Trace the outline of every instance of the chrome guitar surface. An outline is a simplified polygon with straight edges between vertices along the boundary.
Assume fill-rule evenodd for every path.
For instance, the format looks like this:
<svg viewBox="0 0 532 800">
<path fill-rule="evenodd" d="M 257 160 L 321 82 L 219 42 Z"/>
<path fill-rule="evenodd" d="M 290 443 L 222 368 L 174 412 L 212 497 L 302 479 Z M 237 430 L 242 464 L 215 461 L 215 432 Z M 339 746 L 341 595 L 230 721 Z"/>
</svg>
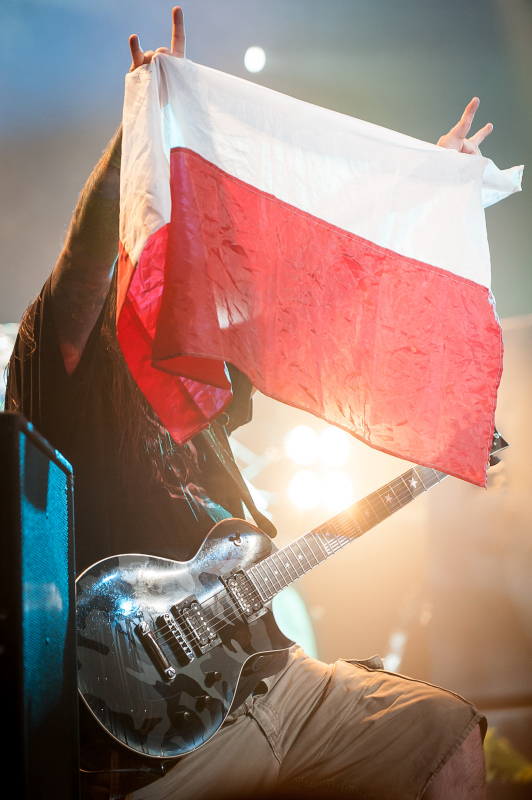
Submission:
<svg viewBox="0 0 532 800">
<path fill-rule="evenodd" d="M 195 557 L 190 562 L 177 562 L 146 555 L 130 554 L 109 558 L 97 563 L 80 575 L 77 582 L 78 680 L 81 696 L 96 719 L 112 736 L 128 748 L 147 756 L 170 758 L 190 752 L 205 743 L 219 728 L 229 712 L 243 667 L 250 658 L 258 653 L 286 649 L 292 644 L 279 630 L 271 610 L 242 578 L 242 571 L 273 553 L 276 549 L 270 538 L 248 523 L 233 519 L 222 521 L 213 528 Z"/>
</svg>

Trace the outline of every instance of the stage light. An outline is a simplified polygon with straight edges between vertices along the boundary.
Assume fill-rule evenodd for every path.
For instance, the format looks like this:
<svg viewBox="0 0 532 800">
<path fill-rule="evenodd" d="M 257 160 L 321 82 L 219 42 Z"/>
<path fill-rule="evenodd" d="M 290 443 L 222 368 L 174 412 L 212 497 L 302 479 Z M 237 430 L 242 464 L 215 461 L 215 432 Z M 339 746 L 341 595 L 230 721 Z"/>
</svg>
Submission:
<svg viewBox="0 0 532 800">
<path fill-rule="evenodd" d="M 320 481 L 317 475 L 310 470 L 300 470 L 294 476 L 289 486 L 288 493 L 291 500 L 299 509 L 306 510 L 314 508 L 319 502 L 321 493 L 320 488 Z"/>
<path fill-rule="evenodd" d="M 330 426 L 319 435 L 319 453 L 321 458 L 327 465 L 335 467 L 341 466 L 346 463 L 350 455 L 351 443 L 349 435 L 344 431 L 338 428 Z"/>
<path fill-rule="evenodd" d="M 338 512 L 346 508 L 354 502 L 354 493 L 352 484 L 350 479 L 346 473 L 342 471 L 332 471 L 325 476 L 322 482 L 322 498 L 324 503 L 331 511 Z"/>
<path fill-rule="evenodd" d="M 288 456 L 294 460 L 297 464 L 308 465 L 314 462 L 317 456 L 318 450 L 318 438 L 314 430 L 306 425 L 299 425 L 292 430 L 287 436 L 285 442 L 285 449 Z"/>
<path fill-rule="evenodd" d="M 252 46 L 247 49 L 244 58 L 244 64 L 247 70 L 252 73 L 258 73 L 264 68 L 266 61 L 266 56 L 264 50 L 260 47 L 256 46 Z"/>
</svg>

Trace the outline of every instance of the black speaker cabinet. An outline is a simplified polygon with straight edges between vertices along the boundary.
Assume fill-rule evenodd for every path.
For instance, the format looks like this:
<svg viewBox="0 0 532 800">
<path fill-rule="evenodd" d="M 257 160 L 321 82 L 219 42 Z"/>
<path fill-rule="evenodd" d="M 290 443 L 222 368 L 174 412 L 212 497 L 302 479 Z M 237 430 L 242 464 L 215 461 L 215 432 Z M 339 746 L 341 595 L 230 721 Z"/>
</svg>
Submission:
<svg viewBox="0 0 532 800">
<path fill-rule="evenodd" d="M 17 796 L 29 800 L 59 800 L 79 797 L 79 749 L 75 646 L 75 578 L 73 524 L 73 479 L 71 466 L 19 414 L 3 413 L 0 417 L 0 521 L 1 543 L 0 572 L 0 665 L 2 684 L 0 723 L 2 731 L 2 782 L 6 791 L 11 783 Z"/>
</svg>

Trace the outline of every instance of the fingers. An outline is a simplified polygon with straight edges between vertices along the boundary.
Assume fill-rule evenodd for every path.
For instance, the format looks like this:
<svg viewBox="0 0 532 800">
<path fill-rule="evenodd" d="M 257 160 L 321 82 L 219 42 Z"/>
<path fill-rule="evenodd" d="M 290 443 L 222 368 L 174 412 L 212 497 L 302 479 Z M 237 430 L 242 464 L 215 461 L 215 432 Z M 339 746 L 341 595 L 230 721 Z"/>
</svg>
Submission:
<svg viewBox="0 0 532 800">
<path fill-rule="evenodd" d="M 473 143 L 478 148 L 479 146 L 484 140 L 493 130 L 493 123 L 488 123 L 475 134 L 474 136 L 470 137 L 469 141 Z"/>
<path fill-rule="evenodd" d="M 477 155 L 480 153 L 479 146 L 484 140 L 493 130 L 493 126 L 490 122 L 482 128 L 473 136 L 468 139 L 467 136 L 470 130 L 475 114 L 478 109 L 480 102 L 478 97 L 474 97 L 466 107 L 460 121 L 452 128 L 450 132 L 443 137 L 438 141 L 438 145 L 450 149 L 454 149 L 462 153 Z"/>
<path fill-rule="evenodd" d="M 480 102 L 478 97 L 474 97 L 470 102 L 465 109 L 461 119 L 454 127 L 452 131 L 458 135 L 460 139 L 465 139 L 471 127 L 475 114 L 478 109 Z"/>
<path fill-rule="evenodd" d="M 142 49 L 137 35 L 132 35 L 129 39 L 130 48 L 132 56 L 132 64 L 129 72 L 133 71 L 144 64 L 149 64 L 153 57 L 155 51 L 143 51 Z"/>
<path fill-rule="evenodd" d="M 173 24 L 171 46 L 171 55 L 181 58 L 184 58 L 185 54 L 185 34 L 183 12 L 179 6 L 174 7 L 172 12 Z"/>
<path fill-rule="evenodd" d="M 480 151 L 477 145 L 476 145 L 470 140 L 466 139 L 463 143 L 462 148 L 460 152 L 471 155 L 480 155 Z"/>
<path fill-rule="evenodd" d="M 130 37 L 130 47 L 132 54 L 133 62 L 130 71 L 132 71 L 138 67 L 150 63 L 156 53 L 162 53 L 170 55 L 170 49 L 163 47 L 159 48 L 155 51 L 147 50 L 149 51 L 142 51 L 138 38 L 135 34 Z"/>
<path fill-rule="evenodd" d="M 139 37 L 134 34 L 129 37 L 129 42 L 132 58 L 132 62 L 131 71 L 142 65 L 144 62 L 144 53 L 140 46 Z"/>
<path fill-rule="evenodd" d="M 181 58 L 185 57 L 185 34 L 183 12 L 179 6 L 175 6 L 172 12 L 173 26 L 172 33 L 171 48 L 162 47 L 157 49 L 155 53 L 161 53 Z M 155 51 L 143 51 L 140 45 L 139 39 L 137 35 L 132 35 L 129 39 L 130 48 L 132 56 L 132 64 L 130 72 L 142 65 L 150 63 L 153 57 Z"/>
</svg>

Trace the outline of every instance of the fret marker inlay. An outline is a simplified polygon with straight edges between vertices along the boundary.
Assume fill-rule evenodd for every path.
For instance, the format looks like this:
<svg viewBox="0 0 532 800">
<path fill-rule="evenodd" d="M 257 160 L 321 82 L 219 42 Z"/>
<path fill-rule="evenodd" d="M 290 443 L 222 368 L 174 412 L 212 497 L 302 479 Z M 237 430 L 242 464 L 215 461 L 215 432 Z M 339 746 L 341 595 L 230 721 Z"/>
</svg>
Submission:
<svg viewBox="0 0 532 800">
<path fill-rule="evenodd" d="M 417 496 L 444 479 L 446 475 L 431 468 L 417 466 L 337 515 L 326 523 L 314 529 L 280 551 L 275 552 L 250 569 L 250 573 L 257 582 L 257 589 L 265 601 L 270 600 L 280 591 L 333 555 L 352 541 L 366 532 L 411 501 Z"/>
</svg>

